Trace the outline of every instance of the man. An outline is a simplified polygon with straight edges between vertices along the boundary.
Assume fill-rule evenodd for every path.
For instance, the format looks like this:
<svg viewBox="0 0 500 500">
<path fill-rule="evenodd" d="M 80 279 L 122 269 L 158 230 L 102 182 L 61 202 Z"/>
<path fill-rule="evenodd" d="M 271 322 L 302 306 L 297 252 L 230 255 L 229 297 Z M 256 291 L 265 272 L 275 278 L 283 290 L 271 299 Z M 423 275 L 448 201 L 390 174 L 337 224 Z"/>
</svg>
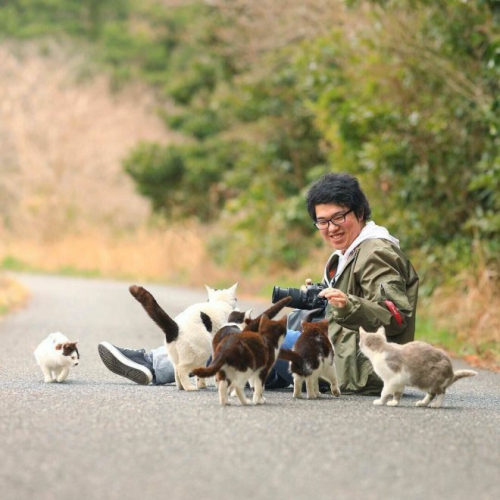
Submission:
<svg viewBox="0 0 500 500">
<path fill-rule="evenodd" d="M 418 287 L 418 277 L 411 263 L 400 249 L 398 240 L 391 236 L 387 230 L 369 221 L 371 214 L 370 206 L 356 178 L 348 174 L 331 174 L 326 175 L 312 186 L 307 195 L 306 201 L 308 211 L 324 241 L 335 250 L 325 266 L 323 284 L 328 287 L 319 294 L 328 300 L 326 315 L 329 322 L 329 335 L 335 347 L 335 363 L 342 393 L 378 394 L 383 386 L 380 380 L 374 373 L 371 364 L 358 350 L 359 326 L 370 332 L 384 326 L 389 341 L 402 344 L 414 340 Z"/>
<path fill-rule="evenodd" d="M 379 394 L 383 384 L 373 371 L 371 364 L 359 351 L 358 343 L 359 327 L 371 332 L 384 325 L 389 340 L 399 343 L 406 343 L 414 339 L 418 286 L 418 277 L 410 262 L 400 249 L 398 240 L 390 235 L 387 229 L 369 221 L 371 214 L 370 206 L 356 178 L 346 173 L 328 173 L 311 186 L 306 197 L 307 210 L 324 241 L 335 250 L 325 265 L 323 284 L 326 288 L 319 294 L 328 300 L 326 315 L 329 322 L 329 335 L 335 347 L 335 361 L 340 388 L 343 393 Z M 99 352 L 104 363 L 111 371 L 139 383 L 168 383 L 174 381 L 173 369 L 163 346 L 149 353 L 118 348 L 104 341 L 99 346 Z M 287 387 L 293 382 L 286 361 L 278 361 L 265 384 L 267 389 Z M 288 330 L 283 348 L 292 348 L 301 332 Z"/>
</svg>

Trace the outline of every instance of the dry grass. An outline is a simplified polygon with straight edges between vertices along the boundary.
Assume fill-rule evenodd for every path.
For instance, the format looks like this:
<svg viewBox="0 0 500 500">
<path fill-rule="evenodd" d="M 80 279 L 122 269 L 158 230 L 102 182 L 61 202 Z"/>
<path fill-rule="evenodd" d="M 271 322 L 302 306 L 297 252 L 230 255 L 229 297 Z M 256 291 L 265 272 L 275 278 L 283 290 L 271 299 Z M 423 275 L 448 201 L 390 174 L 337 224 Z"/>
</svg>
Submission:
<svg viewBox="0 0 500 500">
<path fill-rule="evenodd" d="M 162 230 L 140 229 L 133 234 L 115 236 L 95 231 L 79 235 L 67 234 L 51 242 L 13 238 L 7 238 L 0 249 L 0 260 L 8 267 L 46 272 L 57 272 L 141 280 L 145 281 L 180 282 L 187 284 L 195 284 L 225 281 L 221 271 L 211 264 L 200 235 L 201 231 L 194 225 Z"/>
<path fill-rule="evenodd" d="M 21 284 L 11 277 L 1 274 L 0 275 L 0 316 L 5 313 L 21 306 L 26 301 L 29 296 L 29 291 Z"/>
<path fill-rule="evenodd" d="M 453 286 L 443 287 L 434 294 L 430 311 L 435 321 L 436 326 L 455 332 L 459 341 L 473 348 L 474 353 L 464 357 L 470 364 L 500 371 L 500 299 L 499 276 L 497 272 L 483 263 L 481 263 L 475 272 L 465 272 L 457 277 Z"/>
<path fill-rule="evenodd" d="M 43 47 L 32 42 L 23 44 L 7 43 L 0 45 L 0 118 L 0 228 L 21 237 L 28 235 L 49 241 L 67 233 L 84 232 L 90 228 L 131 229 L 141 226 L 149 215 L 149 203 L 136 193 L 132 180 L 122 172 L 121 161 L 140 140 L 155 141 L 164 144 L 181 141 L 179 135 L 168 130 L 155 112 L 158 105 L 151 91 L 138 85 L 131 86 L 118 93 L 112 93 L 107 77 L 101 74 L 90 77 L 92 68 L 80 46 L 79 51 L 46 41 Z M 78 75 L 86 72 L 88 77 L 78 79 Z"/>
</svg>

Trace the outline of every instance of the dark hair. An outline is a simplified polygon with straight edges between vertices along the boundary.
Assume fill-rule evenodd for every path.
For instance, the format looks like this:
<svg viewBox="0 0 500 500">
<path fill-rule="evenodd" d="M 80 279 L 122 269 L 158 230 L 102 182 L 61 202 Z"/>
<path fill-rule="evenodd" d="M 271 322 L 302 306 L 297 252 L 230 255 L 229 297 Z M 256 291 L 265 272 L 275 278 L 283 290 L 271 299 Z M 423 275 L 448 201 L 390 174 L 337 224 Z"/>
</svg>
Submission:
<svg viewBox="0 0 500 500">
<path fill-rule="evenodd" d="M 350 174 L 346 173 L 327 173 L 312 185 L 308 191 L 306 197 L 306 204 L 308 212 L 313 221 L 316 221 L 316 214 L 315 209 L 317 204 L 334 204 L 342 206 L 354 211 L 358 219 L 369 220 L 371 216 L 371 209 L 367 199 L 360 187 L 358 180 Z"/>
</svg>

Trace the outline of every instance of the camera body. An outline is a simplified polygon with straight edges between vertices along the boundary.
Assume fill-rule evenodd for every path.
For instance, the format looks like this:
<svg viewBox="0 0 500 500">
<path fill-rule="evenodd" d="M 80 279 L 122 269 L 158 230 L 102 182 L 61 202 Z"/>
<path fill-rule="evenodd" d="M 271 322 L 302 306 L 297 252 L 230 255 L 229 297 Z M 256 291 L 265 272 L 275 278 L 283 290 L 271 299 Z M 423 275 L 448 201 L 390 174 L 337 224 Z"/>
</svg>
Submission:
<svg viewBox="0 0 500 500">
<path fill-rule="evenodd" d="M 306 286 L 306 290 L 303 290 L 295 288 L 283 288 L 276 286 L 273 287 L 272 302 L 273 304 L 284 298 L 289 296 L 292 297 L 291 302 L 286 306 L 291 308 L 309 310 L 326 307 L 327 303 L 326 299 L 322 297 L 318 297 L 318 294 L 327 287 L 320 283 Z"/>
</svg>

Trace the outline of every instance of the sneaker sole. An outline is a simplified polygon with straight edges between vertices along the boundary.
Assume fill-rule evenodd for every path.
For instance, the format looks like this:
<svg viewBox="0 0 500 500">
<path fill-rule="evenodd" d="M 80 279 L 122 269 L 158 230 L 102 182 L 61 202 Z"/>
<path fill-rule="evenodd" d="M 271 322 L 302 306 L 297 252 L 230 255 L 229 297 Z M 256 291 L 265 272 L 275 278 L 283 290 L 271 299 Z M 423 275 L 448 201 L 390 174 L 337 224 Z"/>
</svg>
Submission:
<svg viewBox="0 0 500 500">
<path fill-rule="evenodd" d="M 107 342 L 103 342 L 98 345 L 98 352 L 105 366 L 112 372 L 128 379 L 140 385 L 147 385 L 151 383 L 153 377 L 150 371 L 146 368 L 138 364 L 134 363 L 123 355 L 122 353 L 111 344 Z"/>
</svg>

